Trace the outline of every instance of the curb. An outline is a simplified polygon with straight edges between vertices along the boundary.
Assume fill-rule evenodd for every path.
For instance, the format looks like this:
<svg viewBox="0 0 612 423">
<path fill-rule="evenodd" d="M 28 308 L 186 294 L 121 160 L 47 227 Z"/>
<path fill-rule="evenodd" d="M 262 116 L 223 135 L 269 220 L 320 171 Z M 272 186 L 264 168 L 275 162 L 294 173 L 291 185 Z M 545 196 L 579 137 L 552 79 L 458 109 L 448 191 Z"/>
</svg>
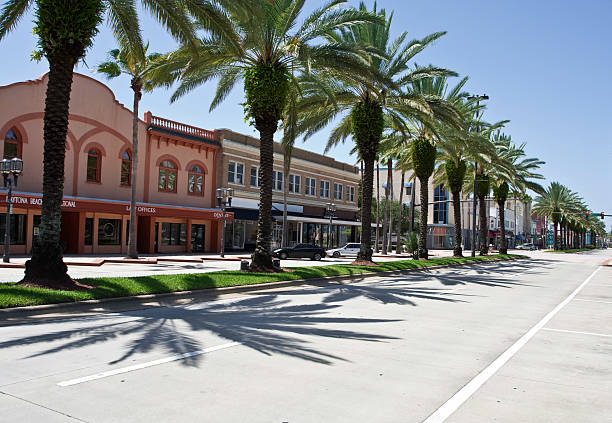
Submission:
<svg viewBox="0 0 612 423">
<path fill-rule="evenodd" d="M 306 285 L 314 285 L 341 280 L 349 280 L 378 276 L 415 272 L 421 272 L 435 269 L 487 264 L 527 259 L 527 257 L 512 258 L 451 264 L 443 264 L 419 268 L 391 270 L 347 275 L 337 275 L 314 278 L 261 283 L 257 284 L 212 288 L 206 288 L 194 290 L 120 297 L 98 299 L 28 306 L 5 308 L 0 308 L 0 317 L 9 318 L 12 314 L 19 315 L 30 312 L 55 311 L 63 310 L 74 311 L 89 311 L 94 306 L 111 303 L 125 303 L 168 298 L 177 299 L 199 295 L 212 295 L 239 292 L 251 292 L 269 289 Z M 109 313 L 105 309 L 103 313 Z"/>
</svg>

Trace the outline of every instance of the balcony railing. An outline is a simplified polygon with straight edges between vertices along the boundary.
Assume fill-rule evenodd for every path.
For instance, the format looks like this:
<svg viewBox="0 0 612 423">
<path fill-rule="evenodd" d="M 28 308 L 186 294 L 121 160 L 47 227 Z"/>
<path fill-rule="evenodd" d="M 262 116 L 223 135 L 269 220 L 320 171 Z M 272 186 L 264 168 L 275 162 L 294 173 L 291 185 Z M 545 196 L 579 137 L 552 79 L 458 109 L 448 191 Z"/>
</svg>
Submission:
<svg viewBox="0 0 612 423">
<path fill-rule="evenodd" d="M 217 141 L 217 136 L 216 131 L 212 131 L 177 122 L 156 116 L 152 115 L 145 116 L 145 120 L 148 124 L 162 129 L 166 129 L 174 132 Z"/>
</svg>

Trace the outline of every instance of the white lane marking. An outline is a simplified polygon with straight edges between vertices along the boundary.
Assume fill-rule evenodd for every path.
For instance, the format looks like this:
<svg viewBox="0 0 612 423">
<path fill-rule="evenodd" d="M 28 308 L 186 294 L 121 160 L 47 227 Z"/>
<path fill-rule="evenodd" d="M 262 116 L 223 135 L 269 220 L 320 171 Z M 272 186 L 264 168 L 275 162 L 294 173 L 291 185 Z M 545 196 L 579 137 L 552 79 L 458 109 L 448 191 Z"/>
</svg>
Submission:
<svg viewBox="0 0 612 423">
<path fill-rule="evenodd" d="M 541 329 L 566 305 L 574 298 L 595 275 L 601 269 L 601 265 L 565 299 L 535 325 L 512 345 L 476 376 L 472 379 L 425 420 L 423 423 L 439 423 L 443 422 L 451 415 L 508 361 Z"/>
<path fill-rule="evenodd" d="M 82 383 L 100 379 L 137 370 L 138 370 L 175 361 L 216 351 L 240 345 L 243 344 L 240 342 L 233 342 L 211 347 L 205 349 L 176 355 L 152 361 L 103 372 L 88 376 L 74 379 L 57 383 L 58 386 L 63 387 L 70 386 Z"/>
<path fill-rule="evenodd" d="M 581 299 L 577 298 L 576 301 L 580 301 L 589 302 L 597 303 L 612 304 L 612 302 L 610 301 L 591 300 L 585 299 Z"/>
<path fill-rule="evenodd" d="M 589 332 L 559 329 L 549 328 L 543 328 L 542 330 L 557 332 L 567 333 L 578 334 L 588 335 L 604 337 L 608 337 L 612 338 L 612 334 L 605 334 Z"/>
</svg>

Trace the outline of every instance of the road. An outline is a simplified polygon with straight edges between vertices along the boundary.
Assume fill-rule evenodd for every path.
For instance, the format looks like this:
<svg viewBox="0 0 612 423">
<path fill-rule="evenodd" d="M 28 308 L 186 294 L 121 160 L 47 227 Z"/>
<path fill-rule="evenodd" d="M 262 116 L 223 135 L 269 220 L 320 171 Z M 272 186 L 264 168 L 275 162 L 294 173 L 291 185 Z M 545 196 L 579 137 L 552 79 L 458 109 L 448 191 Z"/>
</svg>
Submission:
<svg viewBox="0 0 612 423">
<path fill-rule="evenodd" d="M 612 418 L 612 267 L 599 265 L 612 256 L 607 251 L 584 254 L 556 254 L 534 253 L 531 260 L 445 269 L 363 279 L 354 282 L 304 286 L 207 298 L 196 297 L 161 306 L 85 315 L 22 315 L 22 319 L 0 321 L 0 404 L 3 421 L 86 422 L 363 422 L 611 422 Z"/>
</svg>

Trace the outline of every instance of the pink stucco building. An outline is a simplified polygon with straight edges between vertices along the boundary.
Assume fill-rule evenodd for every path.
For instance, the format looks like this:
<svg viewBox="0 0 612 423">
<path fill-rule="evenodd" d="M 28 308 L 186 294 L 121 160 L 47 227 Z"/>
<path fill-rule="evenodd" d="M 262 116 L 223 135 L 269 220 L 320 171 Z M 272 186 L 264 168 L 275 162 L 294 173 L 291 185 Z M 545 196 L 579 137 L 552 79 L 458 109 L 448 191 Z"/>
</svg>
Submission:
<svg viewBox="0 0 612 423">
<path fill-rule="evenodd" d="M 129 225 L 130 175 L 132 155 L 131 145 L 133 113 L 116 100 L 111 90 L 103 84 L 85 75 L 75 74 L 72 89 L 65 163 L 64 202 L 62 208 L 62 237 L 66 253 L 125 253 L 127 249 L 127 233 Z M 138 249 L 140 253 L 217 251 L 220 245 L 221 211 L 215 208 L 216 165 L 220 147 L 217 131 L 210 131 L 158 117 L 147 111 L 144 121 L 139 120 L 138 205 Z M 11 253 L 24 254 L 30 251 L 33 238 L 38 234 L 42 184 L 43 138 L 43 115 L 47 74 L 38 79 L 0 87 L 0 150 L 5 158 L 20 157 L 24 162 L 24 171 L 14 192 Z M 0 191 L 0 213 L 6 212 L 6 191 Z M 0 219 L 0 233 L 4 233 L 4 214 Z"/>
</svg>

